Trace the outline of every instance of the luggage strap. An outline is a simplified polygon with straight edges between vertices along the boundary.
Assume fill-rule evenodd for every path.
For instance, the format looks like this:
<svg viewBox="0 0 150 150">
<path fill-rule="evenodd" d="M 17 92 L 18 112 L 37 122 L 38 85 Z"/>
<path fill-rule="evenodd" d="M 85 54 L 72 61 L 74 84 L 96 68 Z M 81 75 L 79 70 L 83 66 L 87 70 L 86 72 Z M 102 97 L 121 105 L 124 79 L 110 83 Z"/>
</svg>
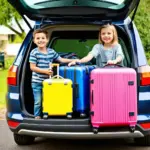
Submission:
<svg viewBox="0 0 150 150">
<path fill-rule="evenodd" d="M 76 99 L 77 98 L 79 97 L 79 88 L 78 90 L 79 86 L 76 80 L 76 68 L 75 66 L 74 73 L 74 84 L 75 94 L 74 94 Z"/>
<path fill-rule="evenodd" d="M 64 78 L 67 78 L 67 74 L 66 76 L 67 73 L 67 70 L 65 66 L 64 68 Z"/>
<path fill-rule="evenodd" d="M 79 92 L 78 94 L 79 90 L 79 87 L 76 81 L 76 66 L 74 69 L 74 76 L 73 89 L 73 108 L 75 108 L 76 110 L 77 106 L 77 100 L 76 100 L 79 96 Z"/>
</svg>

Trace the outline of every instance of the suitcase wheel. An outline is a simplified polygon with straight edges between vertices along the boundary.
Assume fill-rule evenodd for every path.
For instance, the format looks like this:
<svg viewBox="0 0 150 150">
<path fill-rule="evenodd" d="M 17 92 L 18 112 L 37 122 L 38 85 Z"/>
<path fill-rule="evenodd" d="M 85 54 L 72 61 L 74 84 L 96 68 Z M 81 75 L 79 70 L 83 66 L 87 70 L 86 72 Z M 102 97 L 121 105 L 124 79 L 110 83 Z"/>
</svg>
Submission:
<svg viewBox="0 0 150 150">
<path fill-rule="evenodd" d="M 70 119 L 72 119 L 72 114 L 67 114 L 67 118 Z"/>
<path fill-rule="evenodd" d="M 134 132 L 135 130 L 135 126 L 131 126 L 130 129 L 131 132 Z"/>
<path fill-rule="evenodd" d="M 82 118 L 86 117 L 86 114 L 85 113 L 81 113 L 80 116 Z"/>
<path fill-rule="evenodd" d="M 93 128 L 93 133 L 96 134 L 98 133 L 98 128 L 94 127 Z"/>
<path fill-rule="evenodd" d="M 43 117 L 43 119 L 48 119 L 48 114 L 44 114 Z"/>
</svg>

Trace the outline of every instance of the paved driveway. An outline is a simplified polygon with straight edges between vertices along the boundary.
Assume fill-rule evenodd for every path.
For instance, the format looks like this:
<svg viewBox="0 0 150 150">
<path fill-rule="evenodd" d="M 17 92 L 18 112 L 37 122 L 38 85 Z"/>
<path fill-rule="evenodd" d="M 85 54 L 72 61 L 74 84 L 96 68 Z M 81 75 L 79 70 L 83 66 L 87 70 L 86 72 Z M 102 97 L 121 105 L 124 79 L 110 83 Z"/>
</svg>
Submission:
<svg viewBox="0 0 150 150">
<path fill-rule="evenodd" d="M 15 143 L 13 139 L 12 132 L 9 130 L 5 120 L 0 120 L 0 150 L 150 150 L 150 147 L 137 147 L 133 144 L 132 140 L 124 141 L 126 140 L 99 140 L 95 141 L 87 140 L 56 140 L 41 138 L 37 138 L 34 144 L 27 146 L 19 146 Z"/>
</svg>

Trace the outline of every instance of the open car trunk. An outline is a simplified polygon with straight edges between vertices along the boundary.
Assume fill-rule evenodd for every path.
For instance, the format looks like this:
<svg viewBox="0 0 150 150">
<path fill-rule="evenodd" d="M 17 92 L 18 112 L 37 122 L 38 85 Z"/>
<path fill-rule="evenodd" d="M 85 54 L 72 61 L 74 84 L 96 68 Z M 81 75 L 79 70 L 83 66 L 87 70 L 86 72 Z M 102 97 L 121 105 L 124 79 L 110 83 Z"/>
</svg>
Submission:
<svg viewBox="0 0 150 150">
<path fill-rule="evenodd" d="M 73 26 L 69 25 L 61 26 L 57 25 L 59 26 L 46 26 L 46 28 L 45 28 L 49 33 L 50 37 L 50 41 L 48 45 L 48 47 L 52 48 L 53 49 L 57 52 L 72 52 L 76 53 L 79 58 L 86 56 L 89 51 L 91 51 L 93 46 L 98 42 L 99 26 L 94 25 L 94 26 L 89 25 L 85 26 L 81 25 Z M 27 57 L 25 57 L 25 60 L 23 64 L 23 72 L 21 82 L 21 86 L 22 104 L 23 108 L 27 115 L 32 117 L 33 115 L 33 110 L 34 102 L 31 85 L 31 79 L 32 73 L 30 69 L 29 62 L 29 55 L 32 49 L 33 49 L 37 46 L 32 42 L 29 48 L 27 49 L 26 53 Z M 133 60 L 132 55 L 131 43 L 130 42 L 127 34 L 126 33 L 124 28 L 117 26 L 116 26 L 118 34 L 119 39 L 119 43 L 121 44 L 125 58 L 124 61 L 124 65 L 127 67 L 131 67 L 131 64 Z M 95 65 L 95 61 L 94 59 L 87 65 Z"/>
</svg>

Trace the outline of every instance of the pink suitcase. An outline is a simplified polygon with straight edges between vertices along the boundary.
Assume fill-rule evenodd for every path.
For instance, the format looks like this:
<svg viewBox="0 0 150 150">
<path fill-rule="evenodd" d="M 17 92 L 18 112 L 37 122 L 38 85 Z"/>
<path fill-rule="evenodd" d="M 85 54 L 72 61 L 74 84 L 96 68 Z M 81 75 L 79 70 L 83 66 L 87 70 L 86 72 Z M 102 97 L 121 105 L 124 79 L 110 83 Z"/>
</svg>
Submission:
<svg viewBox="0 0 150 150">
<path fill-rule="evenodd" d="M 100 127 L 119 126 L 129 126 L 132 132 L 134 132 L 137 120 L 137 91 L 136 74 L 135 70 L 130 68 L 96 68 L 98 69 L 94 69 L 91 73 L 90 95 L 91 122 L 93 127 L 93 132 L 97 134 L 99 126 Z"/>
</svg>

